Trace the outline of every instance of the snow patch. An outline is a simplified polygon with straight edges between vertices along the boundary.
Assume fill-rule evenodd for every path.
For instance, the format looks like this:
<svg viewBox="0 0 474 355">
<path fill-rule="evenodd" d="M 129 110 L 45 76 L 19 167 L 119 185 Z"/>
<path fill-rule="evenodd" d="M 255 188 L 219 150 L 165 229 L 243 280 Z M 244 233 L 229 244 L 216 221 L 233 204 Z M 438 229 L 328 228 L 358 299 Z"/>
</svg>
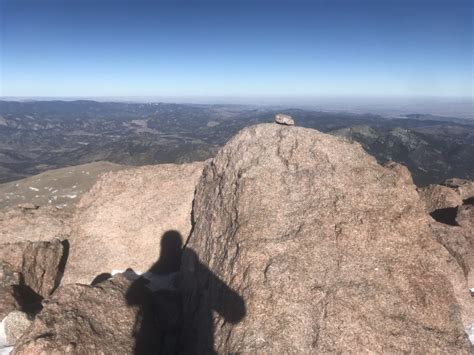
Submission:
<svg viewBox="0 0 474 355">
<path fill-rule="evenodd" d="M 472 345 L 474 345 L 474 323 L 471 323 L 465 330 L 469 337 L 469 339 Z"/>
<path fill-rule="evenodd" d="M 132 269 L 123 270 L 113 269 L 111 273 L 112 276 L 114 276 L 118 274 L 123 274 L 126 278 L 130 280 L 134 280 L 138 278 L 138 277 L 142 275 L 142 272 L 132 270 Z"/>
<path fill-rule="evenodd" d="M 31 187 L 30 185 L 29 189 L 33 191 L 39 191 L 39 189 L 34 187 Z"/>
<path fill-rule="evenodd" d="M 8 345 L 6 338 L 4 323 L 4 321 L 3 319 L 0 323 L 0 355 L 8 355 L 13 349 L 13 347 L 9 346 Z"/>
</svg>

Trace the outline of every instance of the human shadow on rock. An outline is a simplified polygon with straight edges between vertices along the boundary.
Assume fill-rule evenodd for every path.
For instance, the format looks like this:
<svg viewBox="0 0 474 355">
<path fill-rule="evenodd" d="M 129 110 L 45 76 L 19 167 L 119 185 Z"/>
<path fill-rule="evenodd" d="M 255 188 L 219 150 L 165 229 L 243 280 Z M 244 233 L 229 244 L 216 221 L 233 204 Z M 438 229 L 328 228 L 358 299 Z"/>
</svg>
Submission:
<svg viewBox="0 0 474 355">
<path fill-rule="evenodd" d="M 240 322 L 244 317 L 246 313 L 246 308 L 244 299 L 204 265 L 199 259 L 197 254 L 191 248 L 185 248 L 183 257 L 184 263 L 181 268 L 183 307 L 184 313 L 186 316 L 183 323 L 183 329 L 181 334 L 180 349 L 180 353 L 185 354 L 217 354 L 215 347 L 214 331 L 216 326 L 222 327 L 223 325 L 236 324 Z M 216 324 L 213 312 L 215 312 L 221 317 L 219 325 Z"/>
<path fill-rule="evenodd" d="M 200 352 L 197 347 L 190 343 L 185 346 L 179 342 L 185 339 L 182 337 L 183 315 L 180 269 L 183 250 L 183 238 L 179 232 L 171 230 L 163 234 L 161 241 L 160 257 L 147 272 L 137 278 L 128 289 L 126 296 L 127 304 L 139 307 L 134 333 L 135 341 L 134 354 L 156 354 L 165 355 L 182 353 L 191 354 Z M 202 314 L 201 329 L 193 336 L 197 344 L 206 344 L 207 353 L 213 353 L 213 333 L 212 310 L 216 311 L 230 323 L 235 323 L 242 319 L 245 312 L 244 300 L 220 280 L 204 265 L 200 263 L 192 250 L 185 248 L 185 253 L 192 253 L 195 257 L 197 271 L 214 285 L 226 291 L 227 299 L 213 300 Z"/>
</svg>

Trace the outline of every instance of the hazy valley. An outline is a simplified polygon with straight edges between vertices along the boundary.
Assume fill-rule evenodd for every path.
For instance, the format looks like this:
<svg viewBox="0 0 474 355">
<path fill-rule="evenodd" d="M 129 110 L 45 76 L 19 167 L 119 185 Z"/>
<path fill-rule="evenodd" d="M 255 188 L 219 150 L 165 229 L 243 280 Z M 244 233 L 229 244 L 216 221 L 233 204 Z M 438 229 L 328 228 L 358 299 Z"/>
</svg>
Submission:
<svg viewBox="0 0 474 355">
<path fill-rule="evenodd" d="M 204 160 L 215 155 L 219 147 L 225 144 L 230 137 L 244 127 L 255 123 L 270 122 L 275 113 L 283 110 L 270 107 L 235 105 L 195 105 L 187 104 L 95 102 L 96 101 L 38 101 L 24 102 L 0 101 L 0 182 L 9 182 L 53 169 L 99 161 L 135 166 L 162 163 L 180 163 Z M 474 179 L 474 121 L 460 118 L 415 114 L 394 118 L 371 114 L 363 114 L 328 112 L 290 108 L 282 111 L 292 115 L 298 125 L 341 136 L 361 143 L 366 151 L 383 163 L 390 159 L 408 166 L 416 183 L 422 185 L 438 182 L 451 177 Z"/>
</svg>

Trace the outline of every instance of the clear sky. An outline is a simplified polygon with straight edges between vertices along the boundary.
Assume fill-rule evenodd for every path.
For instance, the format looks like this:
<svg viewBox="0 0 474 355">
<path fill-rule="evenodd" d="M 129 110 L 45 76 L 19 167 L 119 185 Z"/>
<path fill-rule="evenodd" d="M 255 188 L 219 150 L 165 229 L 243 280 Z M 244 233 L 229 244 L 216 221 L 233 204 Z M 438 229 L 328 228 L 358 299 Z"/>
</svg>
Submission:
<svg viewBox="0 0 474 355">
<path fill-rule="evenodd" d="M 0 81 L 0 96 L 80 96 L 84 97 L 105 96 L 290 96 L 428 96 L 473 97 L 473 0 L 379 0 L 245 1 L 223 0 L 218 1 L 64 0 L 0 0 Z"/>
</svg>

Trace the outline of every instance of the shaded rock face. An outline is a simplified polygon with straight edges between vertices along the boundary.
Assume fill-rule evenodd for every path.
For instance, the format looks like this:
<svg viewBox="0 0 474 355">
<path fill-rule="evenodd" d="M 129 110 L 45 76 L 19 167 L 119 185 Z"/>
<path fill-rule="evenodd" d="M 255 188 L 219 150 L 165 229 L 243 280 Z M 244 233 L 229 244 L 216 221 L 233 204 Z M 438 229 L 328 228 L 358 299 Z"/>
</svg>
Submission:
<svg viewBox="0 0 474 355">
<path fill-rule="evenodd" d="M 18 243 L 2 244 L 0 250 L 0 261 L 8 265 L 14 272 L 18 273 L 20 278 L 19 283 L 27 286 L 42 297 L 46 297 L 50 295 L 56 286 L 61 276 L 64 259 L 64 243 L 59 240 L 48 242 L 24 242 Z"/>
<path fill-rule="evenodd" d="M 15 288 L 12 284 L 11 286 L 0 286 L 0 318 L 2 319 L 12 311 L 20 308 L 20 304 L 15 296 Z"/>
<path fill-rule="evenodd" d="M 202 353 L 214 351 L 221 353 L 256 352 L 264 353 L 411 352 L 468 353 L 469 347 L 452 287 L 448 280 L 446 261 L 451 256 L 431 235 L 426 214 L 413 185 L 396 169 L 383 168 L 358 145 L 308 129 L 267 124 L 246 128 L 233 138 L 204 169 L 202 177 L 197 187 L 193 211 L 194 229 L 188 241 L 182 264 L 184 315 L 185 320 L 182 343 L 187 351 Z M 230 290 L 242 298 L 245 312 L 233 310 L 225 301 Z M 212 328 L 212 338 L 207 337 L 199 330 Z M 202 315 L 213 314 L 212 318 Z"/>
<path fill-rule="evenodd" d="M 18 297 L 17 285 L 21 284 L 20 283 L 20 274 L 14 271 L 10 265 L 6 263 L 0 262 L 0 319 L 2 319 L 12 311 L 20 308 L 21 306 Z"/>
<path fill-rule="evenodd" d="M 71 241 L 71 251 L 64 280 L 65 283 L 90 283 L 98 274 L 115 270 L 124 270 L 129 267 L 139 271 L 146 271 L 160 254 L 160 239 L 165 231 L 174 229 L 187 237 L 191 228 L 191 210 L 195 187 L 203 169 L 203 163 L 181 164 L 172 164 L 144 167 L 105 174 L 80 201 L 74 220 L 74 232 Z"/>
<path fill-rule="evenodd" d="M 13 354 L 62 354 L 66 353 L 79 354 L 118 354 L 145 353 L 136 348 L 137 340 L 135 336 L 138 328 L 142 329 L 142 336 L 148 335 L 146 339 L 141 339 L 141 343 L 148 342 L 144 349 L 156 349 L 152 343 L 159 341 L 155 331 L 150 327 L 147 333 L 143 331 L 144 314 L 151 314 L 148 308 L 151 307 L 149 295 L 144 288 L 139 289 L 133 296 L 135 301 L 132 305 L 127 304 L 127 294 L 132 282 L 123 275 L 117 275 L 112 279 L 105 281 L 94 287 L 85 285 L 73 284 L 60 287 L 44 304 L 42 312 L 38 314 L 26 333 L 19 339 Z"/>
</svg>

